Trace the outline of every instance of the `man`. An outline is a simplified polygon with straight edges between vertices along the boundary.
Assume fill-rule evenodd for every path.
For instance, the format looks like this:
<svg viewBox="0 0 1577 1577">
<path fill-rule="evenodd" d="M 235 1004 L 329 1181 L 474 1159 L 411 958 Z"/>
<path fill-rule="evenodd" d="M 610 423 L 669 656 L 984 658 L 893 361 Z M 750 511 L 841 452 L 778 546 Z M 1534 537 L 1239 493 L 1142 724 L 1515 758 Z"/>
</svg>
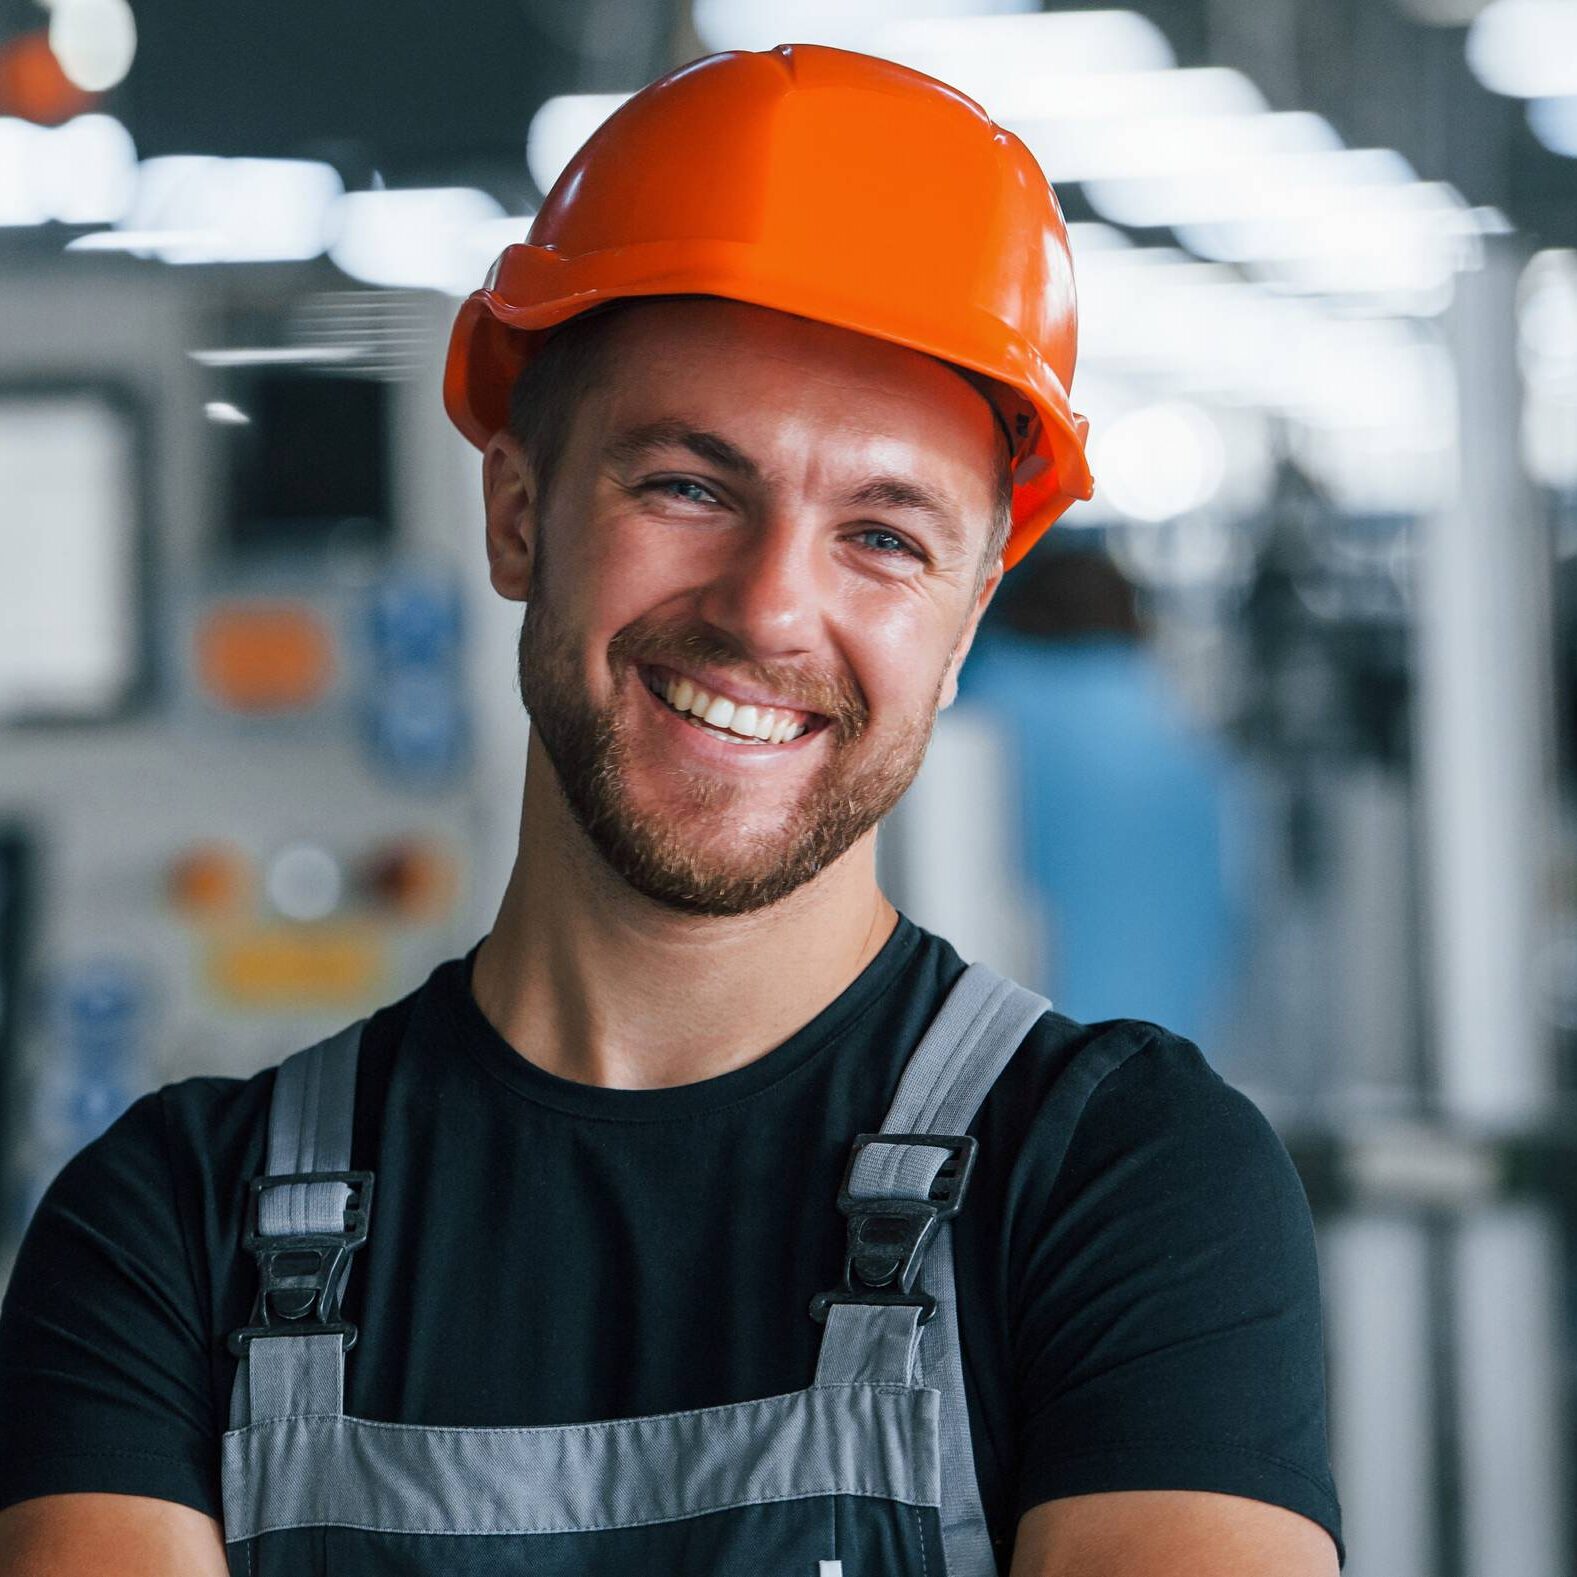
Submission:
<svg viewBox="0 0 1577 1577">
<path fill-rule="evenodd" d="M 519 675 L 532 726 L 517 862 L 492 932 L 370 1023 L 251 1081 L 195 1080 L 146 1098 L 62 1174 L 33 1224 L 0 1323 L 0 1400 L 10 1411 L 0 1486 L 0 1573 L 225 1571 L 264 1572 L 983 1572 L 1029 1577 L 1328 1577 L 1340 1535 L 1324 1445 L 1318 1298 L 1307 1204 L 1269 1126 L 1186 1042 L 1146 1023 L 1075 1024 L 1032 998 L 964 1132 L 893 1121 L 929 1048 L 952 1054 L 959 1002 L 1025 1000 L 896 914 L 875 882 L 875 829 L 911 780 L 1003 570 L 1089 482 L 1064 391 L 1072 369 L 1072 296 L 1060 215 L 1026 152 L 951 89 L 864 56 L 790 46 L 696 62 L 641 93 L 587 145 L 457 324 L 446 389 L 450 412 L 482 447 L 487 546 L 494 589 L 525 604 Z M 300 1243 L 365 1240 L 339 1305 L 341 1258 L 305 1263 L 243 1186 L 260 1175 L 319 1221 Z M 922 1187 L 861 1193 L 849 1141 L 879 1128 L 930 1161 Z M 933 351 L 925 315 L 958 328 L 959 361 Z"/>
</svg>

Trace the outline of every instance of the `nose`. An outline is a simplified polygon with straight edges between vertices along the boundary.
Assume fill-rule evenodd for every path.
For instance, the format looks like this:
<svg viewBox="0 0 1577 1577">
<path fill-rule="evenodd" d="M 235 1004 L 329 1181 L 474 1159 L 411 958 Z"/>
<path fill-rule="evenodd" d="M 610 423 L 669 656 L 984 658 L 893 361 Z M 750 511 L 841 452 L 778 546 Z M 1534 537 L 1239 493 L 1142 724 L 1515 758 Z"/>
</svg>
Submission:
<svg viewBox="0 0 1577 1577">
<path fill-rule="evenodd" d="M 824 556 L 816 551 L 816 535 L 810 523 L 785 510 L 740 526 L 730 537 L 702 594 L 699 612 L 707 621 L 732 636 L 744 650 L 759 659 L 779 658 L 815 649 L 828 594 Z"/>
</svg>

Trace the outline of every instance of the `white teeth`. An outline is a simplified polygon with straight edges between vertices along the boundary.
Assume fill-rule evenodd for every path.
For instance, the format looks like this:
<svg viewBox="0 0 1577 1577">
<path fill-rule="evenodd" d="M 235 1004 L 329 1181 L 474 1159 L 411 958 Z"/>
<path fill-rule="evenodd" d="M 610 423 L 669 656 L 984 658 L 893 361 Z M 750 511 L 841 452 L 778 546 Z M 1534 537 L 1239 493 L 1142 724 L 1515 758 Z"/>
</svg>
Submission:
<svg viewBox="0 0 1577 1577">
<path fill-rule="evenodd" d="M 649 686 L 677 711 L 690 714 L 706 724 L 743 742 L 752 741 L 775 744 L 788 742 L 806 731 L 807 726 L 798 722 L 792 714 L 779 714 L 775 709 L 736 703 L 724 696 L 714 696 L 685 677 L 657 680 L 654 675 Z"/>
</svg>

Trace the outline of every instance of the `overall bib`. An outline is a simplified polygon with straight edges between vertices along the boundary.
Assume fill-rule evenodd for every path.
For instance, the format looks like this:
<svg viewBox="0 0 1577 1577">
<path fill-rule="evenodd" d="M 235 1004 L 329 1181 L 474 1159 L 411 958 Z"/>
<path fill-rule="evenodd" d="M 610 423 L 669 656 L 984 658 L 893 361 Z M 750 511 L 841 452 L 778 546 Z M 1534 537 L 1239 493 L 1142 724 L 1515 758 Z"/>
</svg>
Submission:
<svg viewBox="0 0 1577 1577">
<path fill-rule="evenodd" d="M 857 1135 L 836 1206 L 849 1218 L 844 1284 L 811 1300 L 810 1316 L 826 1323 L 812 1385 L 784 1395 L 686 1411 L 557 1427 L 432 1427 L 366 1420 L 343 1412 L 344 1364 L 356 1332 L 339 1317 L 345 1274 L 370 1225 L 373 1175 L 348 1171 L 360 1023 L 282 1063 L 270 1107 L 266 1175 L 253 1179 L 248 1250 L 258 1259 L 262 1283 L 252 1323 L 229 1338 L 240 1359 L 222 1451 L 223 1531 L 234 1577 L 627 1577 L 630 1573 L 707 1577 L 995 1577 L 996 1567 L 976 1481 L 963 1384 L 950 1224 L 964 1198 L 977 1141 L 964 1133 L 1001 1070 L 1049 1002 L 976 963 L 956 983 L 908 1061 L 880 1134 Z"/>
</svg>

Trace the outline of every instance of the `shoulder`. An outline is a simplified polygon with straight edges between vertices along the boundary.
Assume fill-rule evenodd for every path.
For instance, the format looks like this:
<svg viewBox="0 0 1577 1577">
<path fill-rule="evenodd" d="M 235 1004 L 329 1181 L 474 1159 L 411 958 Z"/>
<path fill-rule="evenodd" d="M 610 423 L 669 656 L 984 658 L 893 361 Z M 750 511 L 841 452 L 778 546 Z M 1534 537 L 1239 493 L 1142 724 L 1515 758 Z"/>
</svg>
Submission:
<svg viewBox="0 0 1577 1577">
<path fill-rule="evenodd" d="M 1086 1024 L 1048 1012 L 1033 1027 L 981 1110 L 978 1126 L 984 1168 L 988 1150 L 1009 1260 L 1019 1276 L 1048 1275 L 1071 1290 L 1086 1270 L 1099 1276 L 1125 1263 L 1136 1276 L 1199 1285 L 1214 1270 L 1279 1275 L 1316 1299 L 1314 1227 L 1301 1181 L 1279 1136 L 1255 1103 L 1216 1072 L 1195 1043 L 1153 1022 L 1125 1019 Z"/>
<path fill-rule="evenodd" d="M 74 1217 L 90 1221 L 103 1212 L 133 1217 L 146 1213 L 167 1214 L 172 1198 L 189 1199 L 196 1174 L 224 1169 L 229 1160 L 239 1164 L 247 1149 L 258 1149 L 262 1122 L 275 1072 L 272 1067 L 247 1079 L 214 1076 L 194 1077 L 153 1090 L 133 1102 L 103 1133 L 78 1152 L 59 1173 L 40 1206 L 39 1215 L 66 1210 Z"/>
<path fill-rule="evenodd" d="M 1231 1173 L 1287 1173 L 1292 1167 L 1279 1137 L 1255 1103 L 1218 1073 L 1195 1042 L 1147 1020 L 1120 1019 L 1084 1024 L 1050 1011 L 1033 1026 L 1001 1081 L 1002 1089 L 1025 1114 L 1025 1140 L 1038 1158 L 1043 1175 L 1049 1163 L 1064 1183 L 1070 1170 L 1107 1167 L 1121 1159 L 1134 1166 L 1161 1164 L 1184 1169 L 1173 1178 L 1179 1184 L 1205 1170 L 1217 1181 Z"/>
<path fill-rule="evenodd" d="M 222 1285 L 243 1233 L 247 1180 L 264 1170 L 269 1107 L 282 1060 L 247 1077 L 201 1075 L 166 1084 L 140 1097 L 64 1166 L 39 1203 L 28 1232 L 34 1252 L 69 1251 L 78 1239 L 130 1246 L 156 1244 L 167 1267 L 187 1264 L 207 1314 L 225 1299 Z M 400 1003 L 376 1011 L 366 1022 L 361 1062 L 378 1078 L 397 1045 Z"/>
</svg>

